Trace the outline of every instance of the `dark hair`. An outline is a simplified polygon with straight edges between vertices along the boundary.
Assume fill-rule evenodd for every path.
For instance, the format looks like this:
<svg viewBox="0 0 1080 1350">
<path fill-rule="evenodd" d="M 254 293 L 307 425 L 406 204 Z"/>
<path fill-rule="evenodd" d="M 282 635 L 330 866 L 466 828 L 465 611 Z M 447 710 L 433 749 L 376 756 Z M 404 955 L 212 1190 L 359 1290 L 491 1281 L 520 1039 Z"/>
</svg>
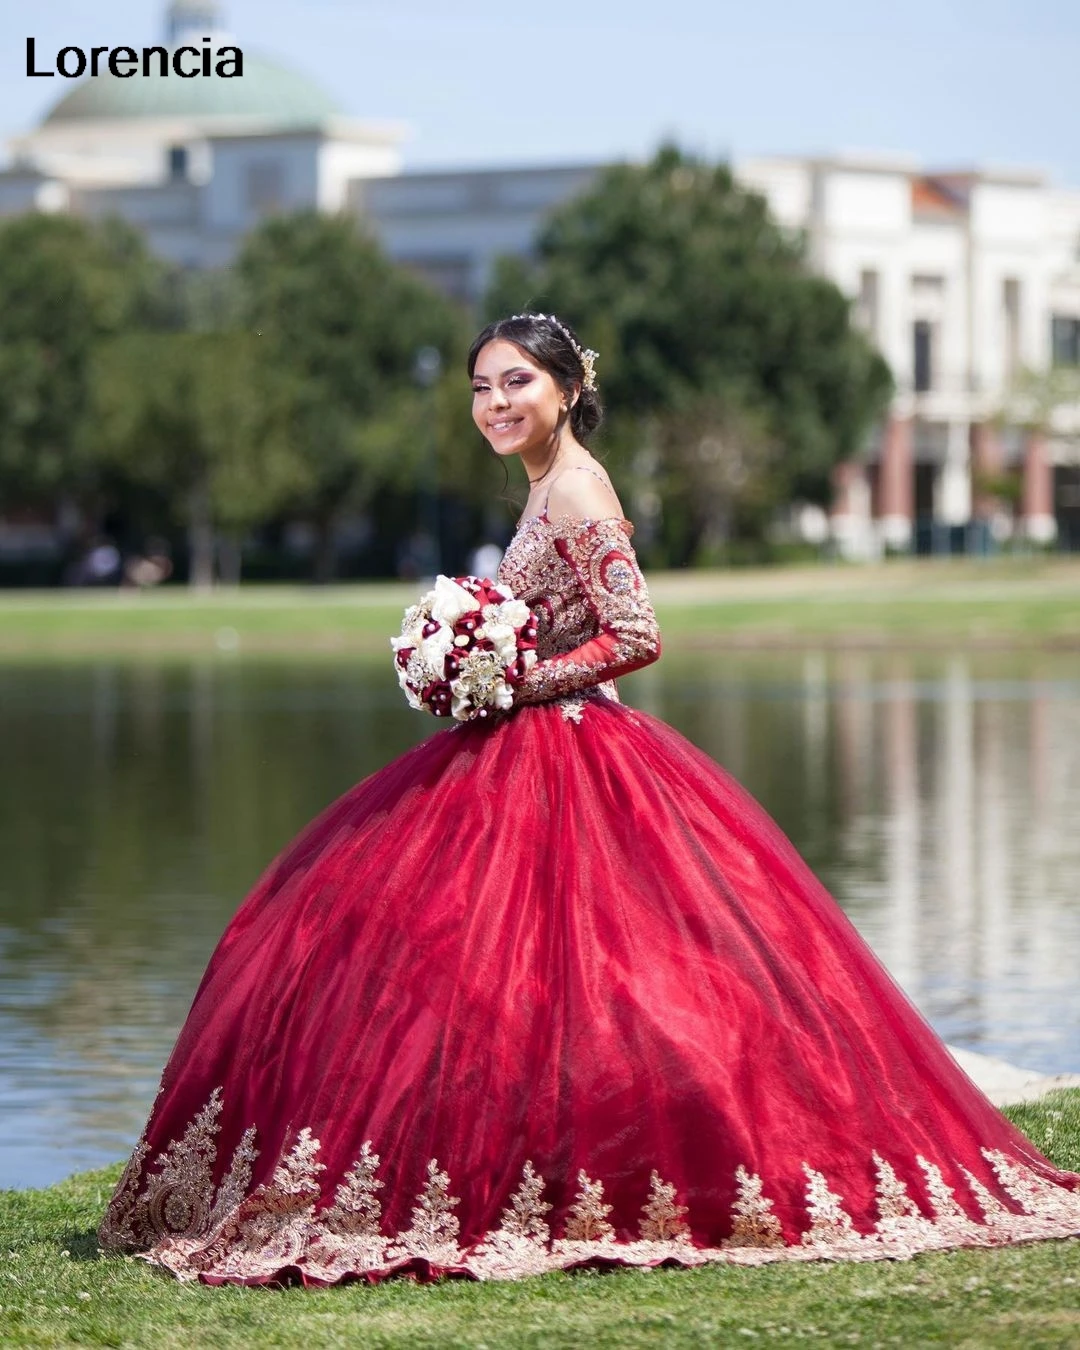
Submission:
<svg viewBox="0 0 1080 1350">
<path fill-rule="evenodd" d="M 492 341 L 503 340 L 513 343 L 550 374 L 567 398 L 572 398 L 575 386 L 580 387 L 580 394 L 569 415 L 570 426 L 575 437 L 582 442 L 600 425 L 603 412 L 598 392 L 584 387 L 585 370 L 574 344 L 581 350 L 584 346 L 567 324 L 546 315 L 525 314 L 501 319 L 486 326 L 473 342 L 468 355 L 467 366 L 469 377 L 473 377 L 478 356 L 482 348 Z"/>
</svg>

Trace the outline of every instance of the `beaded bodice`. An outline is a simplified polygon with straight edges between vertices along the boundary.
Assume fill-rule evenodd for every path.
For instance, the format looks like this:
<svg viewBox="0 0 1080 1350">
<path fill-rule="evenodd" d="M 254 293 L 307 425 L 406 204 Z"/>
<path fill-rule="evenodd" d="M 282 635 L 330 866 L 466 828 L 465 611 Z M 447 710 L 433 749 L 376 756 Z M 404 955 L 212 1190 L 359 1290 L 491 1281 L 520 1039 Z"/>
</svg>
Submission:
<svg viewBox="0 0 1080 1350">
<path fill-rule="evenodd" d="M 538 617 L 538 662 L 526 679 L 519 701 L 537 701 L 601 684 L 657 658 L 660 648 L 659 633 L 652 605 L 630 541 L 633 528 L 629 521 L 613 518 L 598 520 L 548 517 L 546 511 L 523 522 L 506 550 L 497 579 L 531 607 Z M 614 695 L 614 685 L 603 690 Z"/>
</svg>

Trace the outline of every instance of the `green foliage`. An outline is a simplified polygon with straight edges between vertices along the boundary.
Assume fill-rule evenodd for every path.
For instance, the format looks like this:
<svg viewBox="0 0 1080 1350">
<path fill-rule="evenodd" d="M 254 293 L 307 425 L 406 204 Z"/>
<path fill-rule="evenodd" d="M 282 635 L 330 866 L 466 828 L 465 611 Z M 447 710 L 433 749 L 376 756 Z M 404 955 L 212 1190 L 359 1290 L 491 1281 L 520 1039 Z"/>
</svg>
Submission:
<svg viewBox="0 0 1080 1350">
<path fill-rule="evenodd" d="M 438 431 L 432 396 L 417 386 L 417 358 L 421 348 L 435 348 L 444 364 L 460 340 L 459 317 L 446 300 L 410 274 L 388 262 L 373 241 L 348 218 L 305 213 L 269 220 L 249 238 L 237 265 L 244 326 L 262 336 L 269 364 L 283 376 L 291 448 L 302 468 L 304 484 L 294 496 L 294 506 L 314 522 L 323 536 L 319 568 L 324 580 L 333 572 L 329 535 L 342 509 L 366 507 L 380 488 L 415 482 L 428 466 Z"/>
<path fill-rule="evenodd" d="M 256 339 L 244 334 L 183 333 L 127 334 L 100 346 L 94 360 L 92 444 L 96 461 L 122 469 L 130 480 L 152 486 L 173 503 L 180 518 L 190 522 L 192 513 L 206 508 L 214 524 L 239 530 L 278 510 L 303 481 L 286 437 L 284 395 L 279 373 L 270 370 Z"/>
<path fill-rule="evenodd" d="M 201 580 L 210 581 L 225 535 L 236 541 L 247 529 L 285 510 L 314 522 L 324 542 L 319 557 L 323 576 L 333 571 L 333 522 L 345 511 L 363 509 L 383 490 L 435 492 L 440 469 L 455 461 L 449 435 L 463 431 L 461 415 L 444 416 L 450 379 L 422 389 L 416 377 L 417 353 L 427 346 L 456 366 L 463 338 L 458 314 L 446 300 L 383 256 L 373 241 L 346 218 L 307 214 L 269 219 L 250 236 L 235 269 L 189 274 L 151 261 L 138 234 L 112 221 L 95 227 L 70 218 L 30 215 L 0 224 L 0 495 L 46 505 L 62 494 L 80 499 L 92 518 L 109 503 L 131 519 L 186 525 Z M 452 385 L 467 419 L 463 376 Z"/>
<path fill-rule="evenodd" d="M 697 500 L 702 487 L 715 504 L 710 520 L 735 533 L 760 534 L 772 505 L 795 497 L 827 501 L 831 466 L 855 452 L 891 394 L 891 378 L 883 359 L 851 325 L 849 302 L 833 283 L 810 273 L 802 242 L 773 222 L 762 198 L 737 186 L 726 166 L 712 166 L 668 146 L 644 166 L 617 166 L 604 173 L 593 190 L 556 212 L 540 238 L 535 264 L 505 260 L 499 267 L 486 305 L 493 316 L 528 308 L 554 311 L 568 319 L 601 354 L 598 370 L 612 422 L 611 439 L 627 450 L 662 455 L 659 489 L 670 514 L 682 521 L 683 542 L 669 550 L 677 562 L 689 561 L 707 532 Z M 718 442 L 725 448 L 709 470 L 695 445 L 676 449 L 685 439 Z"/>
<path fill-rule="evenodd" d="M 162 269 L 150 259 L 138 233 L 114 220 L 96 226 L 72 218 L 32 214 L 0 222 L 0 491 L 4 498 L 39 499 L 60 489 L 75 491 L 89 466 L 78 450 L 86 428 L 91 363 L 96 346 L 104 339 L 129 329 L 163 321 Z"/>
<path fill-rule="evenodd" d="M 1075 414 L 1080 405 L 1080 368 L 1056 365 L 1045 370 L 1021 369 L 1013 381 L 1002 406 L 994 419 L 999 427 L 1010 425 L 1040 434 L 1053 433 L 1074 443 L 1080 442 L 1080 433 Z"/>
</svg>

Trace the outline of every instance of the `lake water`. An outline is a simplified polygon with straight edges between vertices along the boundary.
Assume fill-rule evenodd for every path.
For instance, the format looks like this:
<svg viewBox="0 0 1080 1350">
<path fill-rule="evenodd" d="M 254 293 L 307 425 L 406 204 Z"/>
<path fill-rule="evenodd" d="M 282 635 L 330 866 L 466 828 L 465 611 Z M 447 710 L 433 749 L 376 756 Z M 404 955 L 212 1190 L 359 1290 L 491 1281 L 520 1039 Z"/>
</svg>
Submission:
<svg viewBox="0 0 1080 1350">
<path fill-rule="evenodd" d="M 219 659 L 0 665 L 0 1186 L 45 1185 L 71 1172 L 126 1156 L 144 1122 L 160 1070 L 212 947 L 233 910 L 277 849 L 332 798 L 425 735 L 434 726 L 406 708 L 387 666 L 353 662 Z M 939 654 L 816 651 L 752 654 L 675 654 L 622 683 L 625 698 L 670 722 L 732 771 L 779 821 L 904 987 L 947 1040 L 1047 1072 L 1080 1070 L 1080 662 L 1069 655 Z"/>
</svg>

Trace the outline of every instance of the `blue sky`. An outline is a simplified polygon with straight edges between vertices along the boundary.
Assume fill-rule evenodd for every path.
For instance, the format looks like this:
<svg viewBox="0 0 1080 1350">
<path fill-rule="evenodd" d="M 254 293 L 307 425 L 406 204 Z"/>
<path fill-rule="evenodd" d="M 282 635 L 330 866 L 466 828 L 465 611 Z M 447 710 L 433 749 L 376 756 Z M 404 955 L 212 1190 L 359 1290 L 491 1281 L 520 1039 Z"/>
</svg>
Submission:
<svg viewBox="0 0 1080 1350">
<path fill-rule="evenodd" d="M 408 167 L 588 161 L 646 155 L 665 137 L 705 155 L 874 151 L 911 154 L 927 166 L 1022 165 L 1043 169 L 1058 182 L 1080 187 L 1080 5 L 1074 0 L 908 0 L 903 6 L 828 0 L 813 5 L 784 0 L 731 7 L 702 0 L 549 0 L 545 4 L 497 0 L 224 0 L 225 20 L 242 47 L 278 56 L 320 80 L 351 116 L 404 122 L 411 131 L 404 152 Z M 164 0 L 8 0 L 0 9 L 0 136 L 29 128 L 70 84 L 25 78 L 25 38 L 35 35 L 39 52 L 51 58 L 62 45 L 145 45 L 161 37 Z"/>
</svg>

